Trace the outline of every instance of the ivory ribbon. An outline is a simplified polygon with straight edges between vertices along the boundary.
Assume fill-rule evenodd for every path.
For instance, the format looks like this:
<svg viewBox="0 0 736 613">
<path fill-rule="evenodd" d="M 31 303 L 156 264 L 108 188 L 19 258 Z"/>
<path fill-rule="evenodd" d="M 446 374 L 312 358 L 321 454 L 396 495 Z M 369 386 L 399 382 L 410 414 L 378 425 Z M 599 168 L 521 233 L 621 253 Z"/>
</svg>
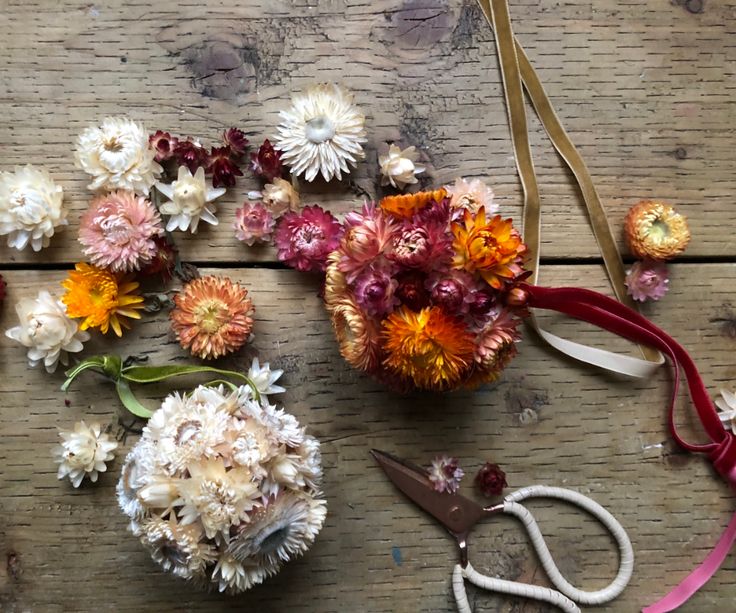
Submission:
<svg viewBox="0 0 736 613">
<path fill-rule="evenodd" d="M 531 282 L 537 283 L 539 271 L 541 232 L 541 203 L 528 136 L 522 81 L 538 115 L 553 144 L 573 173 L 580 188 L 593 230 L 604 260 L 604 264 L 616 296 L 632 309 L 636 307 L 626 291 L 624 267 L 599 197 L 585 163 L 561 124 L 537 75 L 519 43 L 514 38 L 506 0 L 478 0 L 487 20 L 494 29 L 517 168 L 524 193 L 524 238 L 529 250 L 529 265 L 532 271 Z M 644 345 L 640 346 L 644 360 L 580 344 L 561 337 L 542 329 L 533 313 L 529 319 L 532 326 L 545 341 L 563 353 L 580 360 L 620 374 L 641 378 L 650 376 L 665 361 L 660 353 Z"/>
</svg>

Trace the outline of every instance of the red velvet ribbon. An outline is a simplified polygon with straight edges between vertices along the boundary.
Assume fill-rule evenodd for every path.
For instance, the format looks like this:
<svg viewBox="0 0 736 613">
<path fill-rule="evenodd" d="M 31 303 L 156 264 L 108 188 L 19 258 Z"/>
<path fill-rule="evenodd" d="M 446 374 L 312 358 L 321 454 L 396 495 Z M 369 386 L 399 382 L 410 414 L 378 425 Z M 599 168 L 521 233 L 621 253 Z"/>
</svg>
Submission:
<svg viewBox="0 0 736 613">
<path fill-rule="evenodd" d="M 687 451 L 707 454 L 717 472 L 732 485 L 736 487 L 736 435 L 724 429 L 719 416 L 694 362 L 685 349 L 669 335 L 638 313 L 615 300 L 593 291 L 579 288 L 546 288 L 525 284 L 520 285 L 528 296 L 527 306 L 531 307 L 557 311 L 592 324 L 635 342 L 658 348 L 672 362 L 674 369 L 673 387 L 668 410 L 669 429 L 676 442 Z M 644 610 L 648 613 L 657 613 L 674 610 L 683 603 L 705 583 L 719 567 L 736 538 L 736 514 L 713 551 L 700 566 L 669 594 L 659 602 Z M 681 379 L 681 371 L 685 376 L 689 393 L 703 427 L 711 442 L 703 444 L 695 444 L 685 441 L 678 433 L 674 417 L 674 411 Z"/>
</svg>

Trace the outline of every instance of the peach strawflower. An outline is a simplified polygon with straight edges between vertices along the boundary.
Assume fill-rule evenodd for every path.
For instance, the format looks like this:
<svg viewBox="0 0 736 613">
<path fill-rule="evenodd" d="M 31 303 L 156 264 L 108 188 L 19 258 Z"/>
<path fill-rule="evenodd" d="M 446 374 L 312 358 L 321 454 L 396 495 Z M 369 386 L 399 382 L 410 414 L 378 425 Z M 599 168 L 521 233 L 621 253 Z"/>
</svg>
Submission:
<svg viewBox="0 0 736 613">
<path fill-rule="evenodd" d="M 250 338 L 253 325 L 254 308 L 247 289 L 225 277 L 205 276 L 187 283 L 179 293 L 174 297 L 175 307 L 170 314 L 173 329 L 182 347 L 189 350 L 192 354 L 203 359 L 215 359 L 235 351 L 244 345 Z"/>
<path fill-rule="evenodd" d="M 129 191 L 119 190 L 96 197 L 82 217 L 80 224 L 79 241 L 84 248 L 82 252 L 90 258 L 91 263 L 102 268 L 107 268 L 114 272 L 130 272 L 138 270 L 147 264 L 156 254 L 158 249 L 154 238 L 163 235 L 162 223 L 158 212 L 150 201 Z"/>
<path fill-rule="evenodd" d="M 494 289 L 501 290 L 504 280 L 512 280 L 523 272 L 521 258 L 527 249 L 518 231 L 514 227 L 511 219 L 503 220 L 499 214 L 487 221 L 484 207 L 480 207 L 476 215 L 465 209 L 462 222 L 450 225 L 454 236 L 453 247 L 455 254 L 453 266 L 459 269 L 464 269 L 471 273 L 477 273 Z"/>
<path fill-rule="evenodd" d="M 402 306 L 386 318 L 383 323 L 384 348 L 388 354 L 383 363 L 388 369 L 401 377 L 412 381 L 417 387 L 433 391 L 440 391 L 450 389 L 458 384 L 468 372 L 473 362 L 474 343 L 473 338 L 462 320 L 447 314 L 440 307 L 429 307 L 416 312 Z"/>
<path fill-rule="evenodd" d="M 380 359 L 380 333 L 379 324 L 373 319 L 367 316 L 351 297 L 344 297 L 328 307 L 332 315 L 331 319 L 342 355 L 353 367 L 370 371 L 379 365 Z"/>
<path fill-rule="evenodd" d="M 625 236 L 632 253 L 638 258 L 662 261 L 671 259 L 684 251 L 690 240 L 691 236 L 687 221 L 683 215 L 676 213 L 673 207 L 660 201 L 644 200 L 633 206 L 629 211 L 625 219 Z"/>
<path fill-rule="evenodd" d="M 439 203 L 446 197 L 447 193 L 444 188 L 432 191 L 425 191 L 408 194 L 387 196 L 380 201 L 379 205 L 381 209 L 399 218 L 410 218 L 418 211 L 424 208 L 433 202 Z"/>
<path fill-rule="evenodd" d="M 112 272 L 84 263 L 78 263 L 61 285 L 67 290 L 61 299 L 67 308 L 67 314 L 73 318 L 84 318 L 80 325 L 80 330 L 98 328 L 105 335 L 111 327 L 118 337 L 122 337 L 122 330 L 130 327 L 126 319 L 140 319 L 139 310 L 143 309 L 143 298 L 135 293 L 139 285 L 131 276 Z"/>
</svg>

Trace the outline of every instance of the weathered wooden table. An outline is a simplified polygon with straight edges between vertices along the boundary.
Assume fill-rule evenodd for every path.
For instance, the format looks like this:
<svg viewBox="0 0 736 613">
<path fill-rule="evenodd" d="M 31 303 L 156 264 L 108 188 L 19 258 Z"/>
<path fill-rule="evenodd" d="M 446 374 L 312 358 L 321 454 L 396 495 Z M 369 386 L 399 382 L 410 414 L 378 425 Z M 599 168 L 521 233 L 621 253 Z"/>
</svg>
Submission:
<svg viewBox="0 0 736 613">
<path fill-rule="evenodd" d="M 66 397 L 58 390 L 62 377 L 27 369 L 23 349 L 0 338 L 0 609 L 4 611 L 448 611 L 454 548 L 441 529 L 395 491 L 367 454 L 375 446 L 424 463 L 443 451 L 457 455 L 469 473 L 488 459 L 504 466 L 511 488 L 537 483 L 573 487 L 594 497 L 618 516 L 631 535 L 637 556 L 634 578 L 625 593 L 605 610 L 632 612 L 673 586 L 713 546 L 734 507 L 734 497 L 703 460 L 680 452 L 670 441 L 664 425 L 668 372 L 642 382 L 620 380 L 561 357 L 527 332 L 519 355 L 500 382 L 473 394 L 395 396 L 350 369 L 339 356 L 314 280 L 276 265 L 272 249 L 248 250 L 235 241 L 231 229 L 234 208 L 256 184 L 245 177 L 220 205 L 221 226 L 178 239 L 184 259 L 206 271 L 230 275 L 250 288 L 258 309 L 255 342 L 228 365 L 243 366 L 255 352 L 286 371 L 284 405 L 322 439 L 330 517 L 313 550 L 265 584 L 237 598 L 199 592 L 159 571 L 126 528 L 113 496 L 121 458 L 97 484 L 76 489 L 57 480 L 50 454 L 58 426 L 68 427 L 81 417 L 113 421 L 119 406 L 111 388 L 86 377 Z M 0 329 L 14 325 L 13 302 L 55 286 L 81 254 L 76 239 L 78 218 L 89 202 L 85 176 L 72 165 L 73 141 L 80 128 L 109 114 L 128 114 L 153 128 L 213 139 L 224 126 L 239 125 L 256 141 L 272 133 L 290 92 L 315 81 L 338 80 L 353 89 L 368 118 L 367 158 L 348 185 L 308 187 L 306 200 L 323 203 L 339 214 L 360 205 L 360 190 L 376 193 L 377 150 L 389 140 L 421 147 L 432 183 L 448 182 L 458 175 L 486 177 L 495 187 L 504 211 L 519 218 L 521 199 L 510 146 L 492 35 L 473 0 L 338 0 L 98 1 L 3 0 L 0 21 L 1 170 L 29 162 L 46 166 L 63 185 L 72 208 L 71 223 L 40 255 L 0 247 L 0 271 L 9 282 L 9 296 L 0 313 Z M 735 243 L 731 226 L 736 192 L 734 106 L 736 2 L 709 0 L 536 0 L 510 3 L 516 29 L 596 179 L 613 227 L 619 229 L 627 207 L 644 196 L 673 201 L 689 218 L 694 238 L 686 256 L 672 266 L 671 293 L 644 311 L 690 348 L 714 394 L 736 380 Z M 549 284 L 576 284 L 608 291 L 596 249 L 575 189 L 535 121 L 531 123 L 545 211 L 542 280 Z M 617 564 L 609 539 L 595 523 L 566 507 L 535 505 L 554 553 L 571 581 L 590 587 L 604 585 Z M 483 526 L 474 540 L 474 566 L 506 578 L 545 584 L 546 578 L 517 523 L 500 518 Z M 157 361 L 190 361 L 170 336 L 164 314 L 147 317 L 120 344 L 99 338 L 88 349 L 149 355 Z M 683 611 L 731 610 L 736 596 L 736 563 L 733 556 Z M 469 590 L 477 611 L 537 611 L 541 606 Z M 559 321 L 554 329 L 631 351 L 576 322 Z M 677 419 L 698 436 L 687 408 Z"/>
</svg>

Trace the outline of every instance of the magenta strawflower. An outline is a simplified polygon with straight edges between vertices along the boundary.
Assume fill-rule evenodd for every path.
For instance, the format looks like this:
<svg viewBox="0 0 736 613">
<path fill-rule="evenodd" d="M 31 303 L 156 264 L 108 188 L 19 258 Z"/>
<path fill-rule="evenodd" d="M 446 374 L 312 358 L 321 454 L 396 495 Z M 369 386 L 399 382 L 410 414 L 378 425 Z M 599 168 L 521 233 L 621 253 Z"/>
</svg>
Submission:
<svg viewBox="0 0 736 613">
<path fill-rule="evenodd" d="M 475 482 L 482 494 L 488 497 L 500 496 L 507 485 L 506 475 L 504 471 L 500 468 L 498 464 L 487 462 L 480 469 L 475 478 Z"/>
<path fill-rule="evenodd" d="M 236 210 L 236 219 L 234 225 L 236 238 L 249 246 L 253 245 L 257 242 L 265 243 L 270 241 L 274 229 L 275 221 L 271 211 L 261 202 L 245 202 L 242 207 Z"/>
<path fill-rule="evenodd" d="M 464 476 L 464 472 L 459 466 L 458 459 L 443 455 L 435 458 L 432 462 L 429 472 L 429 479 L 432 483 L 436 491 L 441 492 L 455 493 L 459 489 L 460 481 Z"/>
<path fill-rule="evenodd" d="M 242 130 L 233 127 L 226 130 L 223 134 L 223 144 L 231 151 L 234 156 L 238 157 L 242 156 L 245 152 L 249 143 L 247 138 Z"/>
<path fill-rule="evenodd" d="M 267 138 L 256 152 L 251 153 L 251 169 L 255 175 L 260 177 L 270 183 L 276 178 L 281 176 L 282 172 L 282 165 L 279 152 L 275 150 L 273 146 Z"/>
<path fill-rule="evenodd" d="M 665 263 L 646 260 L 635 262 L 632 267 L 627 273 L 626 278 L 626 285 L 630 296 L 636 301 L 643 302 L 649 299 L 656 301 L 661 299 L 667 292 L 669 288 L 669 274 Z"/>
<path fill-rule="evenodd" d="M 355 297 L 358 304 L 371 316 L 383 317 L 400 303 L 395 293 L 399 283 L 394 277 L 393 267 L 387 262 L 375 264 L 363 270 L 355 281 Z"/>
<path fill-rule="evenodd" d="M 362 212 L 351 212 L 346 215 L 344 221 L 345 231 L 341 243 L 341 256 L 338 267 L 341 272 L 345 273 L 348 281 L 352 282 L 365 265 L 376 258 L 386 250 L 399 231 L 397 222 L 370 203 L 366 203 Z"/>
<path fill-rule="evenodd" d="M 174 151 L 178 143 L 178 139 L 167 132 L 157 130 L 154 134 L 150 135 L 149 140 L 151 147 L 156 151 L 155 160 L 158 162 L 162 162 L 171 159 L 174 155 Z"/>
<path fill-rule="evenodd" d="M 83 252 L 96 267 L 108 269 L 113 272 L 130 272 L 138 270 L 152 259 L 158 250 L 154 238 L 163 234 L 162 222 L 158 212 L 150 201 L 131 192 L 121 190 L 98 196 L 92 202 L 89 208 L 82 217 L 80 224 L 79 241 L 84 248 Z"/>
<path fill-rule="evenodd" d="M 447 231 L 447 223 L 430 217 L 425 221 L 419 214 L 410 222 L 405 223 L 392 242 L 387 255 L 391 259 L 403 267 L 431 270 L 451 261 L 452 243 Z"/>
<path fill-rule="evenodd" d="M 277 248 L 279 260 L 300 271 L 325 271 L 328 256 L 339 244 L 342 233 L 342 226 L 332 214 L 317 205 L 311 205 L 303 208 L 299 213 L 290 211 L 283 215 L 279 221 L 275 232 L 274 241 Z"/>
<path fill-rule="evenodd" d="M 150 277 L 151 276 L 159 276 L 164 283 L 168 282 L 173 276 L 177 260 L 178 250 L 175 245 L 164 236 L 157 236 L 153 239 L 156 246 L 156 252 L 150 261 L 139 271 L 139 275 Z"/>
<path fill-rule="evenodd" d="M 212 182 L 214 187 L 231 187 L 235 185 L 237 176 L 243 176 L 242 172 L 233 159 L 230 147 L 213 147 L 211 150 L 206 171 L 212 174 Z"/>
<path fill-rule="evenodd" d="M 173 155 L 179 166 L 186 166 L 194 176 L 198 167 L 206 168 L 208 160 L 208 152 L 201 144 L 190 139 L 180 140 L 175 144 Z"/>
<path fill-rule="evenodd" d="M 397 275 L 398 286 L 395 293 L 400 302 L 415 311 L 419 311 L 429 305 L 430 299 L 429 293 L 426 288 L 426 275 L 418 271 L 408 271 Z"/>
</svg>

